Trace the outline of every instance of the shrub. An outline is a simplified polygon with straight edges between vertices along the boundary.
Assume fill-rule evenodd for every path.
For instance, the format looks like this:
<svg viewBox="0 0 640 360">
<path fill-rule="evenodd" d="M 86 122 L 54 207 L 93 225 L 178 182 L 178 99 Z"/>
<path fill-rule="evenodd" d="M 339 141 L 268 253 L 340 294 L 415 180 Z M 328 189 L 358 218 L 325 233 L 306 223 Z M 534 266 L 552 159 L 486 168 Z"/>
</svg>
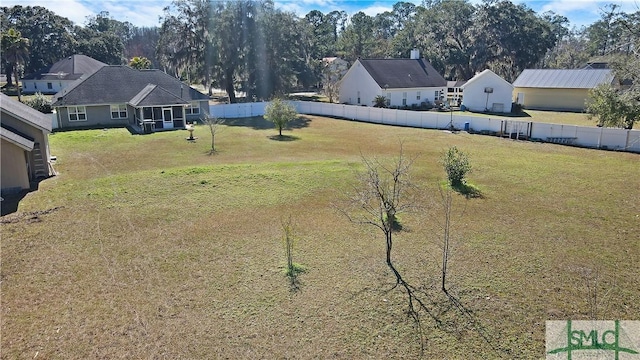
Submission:
<svg viewBox="0 0 640 360">
<path fill-rule="evenodd" d="M 37 92 L 33 98 L 28 99 L 24 101 L 25 104 L 43 113 L 47 114 L 52 113 L 52 103 L 49 97 L 46 96 L 39 92 Z"/>
<path fill-rule="evenodd" d="M 449 183 L 455 188 L 464 185 L 465 181 L 465 177 L 471 170 L 471 166 L 467 154 L 453 146 L 448 149 L 443 158 L 442 162 L 448 178 Z"/>
</svg>

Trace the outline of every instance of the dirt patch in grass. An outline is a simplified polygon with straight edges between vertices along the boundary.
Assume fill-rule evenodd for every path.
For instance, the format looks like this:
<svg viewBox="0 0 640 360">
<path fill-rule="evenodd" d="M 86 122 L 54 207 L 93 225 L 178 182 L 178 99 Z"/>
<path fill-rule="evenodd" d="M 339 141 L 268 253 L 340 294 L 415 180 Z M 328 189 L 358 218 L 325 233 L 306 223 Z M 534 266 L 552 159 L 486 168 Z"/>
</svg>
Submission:
<svg viewBox="0 0 640 360">
<path fill-rule="evenodd" d="M 601 318 L 630 319 L 640 313 L 639 271 L 640 189 L 629 184 L 640 177 L 636 154 L 607 152 L 429 130 L 391 127 L 310 116 L 307 126 L 284 133 L 299 140 L 282 142 L 269 140 L 275 130 L 226 125 L 215 142 L 219 152 L 209 157 L 206 132 L 194 143 L 184 140 L 186 132 L 179 131 L 132 137 L 125 129 L 77 131 L 53 134 L 50 141 L 60 175 L 42 183 L 38 191 L 27 194 L 15 216 L 25 220 L 37 212 L 39 221 L 2 221 L 1 316 L 2 358 L 119 358 L 417 358 L 420 351 L 415 325 L 405 316 L 406 304 L 384 262 L 384 240 L 372 229 L 352 225 L 331 207 L 354 182 L 354 171 L 361 169 L 360 156 L 395 157 L 402 139 L 405 153 L 419 154 L 412 176 L 422 189 L 423 211 L 402 215 L 403 231 L 395 235 L 394 260 L 406 278 L 426 290 L 446 327 L 424 320 L 426 343 L 424 358 L 537 358 L 544 352 L 544 321 L 554 319 L 586 319 L 592 317 L 584 275 L 597 272 Z M 441 225 L 438 186 L 446 176 L 438 162 L 444 150 L 454 145 L 468 153 L 474 169 L 468 179 L 482 190 L 483 198 L 454 197 L 452 225 L 452 257 L 449 264 L 451 290 L 473 313 L 476 324 L 464 319 L 438 292 Z M 286 261 L 280 220 L 292 215 L 299 239 L 292 260 L 307 267 L 294 294 L 282 269 Z"/>
</svg>

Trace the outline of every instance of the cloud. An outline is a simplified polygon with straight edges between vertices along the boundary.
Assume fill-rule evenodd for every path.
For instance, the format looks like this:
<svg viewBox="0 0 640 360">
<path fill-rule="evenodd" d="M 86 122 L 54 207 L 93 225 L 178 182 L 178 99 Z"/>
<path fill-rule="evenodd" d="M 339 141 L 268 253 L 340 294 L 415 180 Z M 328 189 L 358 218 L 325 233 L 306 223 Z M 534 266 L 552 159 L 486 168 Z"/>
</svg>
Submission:
<svg viewBox="0 0 640 360">
<path fill-rule="evenodd" d="M 364 8 L 354 12 L 356 12 L 361 11 L 367 15 L 374 17 L 378 14 L 383 13 L 387 11 L 389 11 L 389 12 L 393 10 L 393 6 L 384 5 L 378 4 L 374 4 L 368 7 Z"/>
<path fill-rule="evenodd" d="M 58 15 L 69 19 L 77 25 L 83 25 L 87 17 L 96 14 L 93 10 L 88 7 L 80 0 L 58 0 L 54 1 L 48 0 L 2 0 L 2 6 L 11 7 L 16 5 L 27 6 L 33 6 L 31 7 L 40 6 L 46 8 Z"/>
<path fill-rule="evenodd" d="M 160 25 L 159 18 L 164 14 L 163 9 L 171 4 L 171 0 L 156 0 L 152 1 L 134 0 L 130 1 L 110 0 L 102 1 L 102 9 L 109 12 L 110 17 L 120 21 L 127 21 L 138 27 L 151 27 Z"/>
</svg>

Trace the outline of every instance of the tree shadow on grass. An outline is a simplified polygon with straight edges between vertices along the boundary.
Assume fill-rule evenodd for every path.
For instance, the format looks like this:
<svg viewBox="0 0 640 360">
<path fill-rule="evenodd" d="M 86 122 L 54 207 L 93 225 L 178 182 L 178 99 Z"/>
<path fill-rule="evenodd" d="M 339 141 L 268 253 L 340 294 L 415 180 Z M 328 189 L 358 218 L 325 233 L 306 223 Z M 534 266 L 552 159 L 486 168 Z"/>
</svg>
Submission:
<svg viewBox="0 0 640 360">
<path fill-rule="evenodd" d="M 260 130 L 273 129 L 275 124 L 265 119 L 261 116 L 255 116 L 257 117 L 238 118 L 234 118 L 226 119 L 224 125 L 231 126 L 249 127 L 255 130 Z M 299 117 L 291 121 L 287 124 L 286 129 L 301 129 L 309 126 L 311 119 L 307 117 L 303 116 L 299 116 Z"/>
<path fill-rule="evenodd" d="M 467 199 L 472 198 L 484 198 L 484 195 L 479 188 L 472 184 L 464 183 L 456 185 L 452 185 L 452 189 L 456 192 L 466 197 Z"/>
<path fill-rule="evenodd" d="M 288 135 L 271 135 L 273 136 L 268 136 L 269 139 L 272 140 L 284 142 L 287 142 L 300 140 L 300 138 L 296 136 Z"/>
</svg>

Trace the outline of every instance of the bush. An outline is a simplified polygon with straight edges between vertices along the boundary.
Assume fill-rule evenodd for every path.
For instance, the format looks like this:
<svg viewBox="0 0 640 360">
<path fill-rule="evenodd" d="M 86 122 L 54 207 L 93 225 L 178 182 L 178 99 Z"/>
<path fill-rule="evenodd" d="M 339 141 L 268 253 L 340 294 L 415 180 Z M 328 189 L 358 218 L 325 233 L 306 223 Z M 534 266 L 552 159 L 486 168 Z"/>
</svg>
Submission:
<svg viewBox="0 0 640 360">
<path fill-rule="evenodd" d="M 28 99 L 24 101 L 25 104 L 43 113 L 47 114 L 52 113 L 52 103 L 49 97 L 46 96 L 39 92 L 32 98 Z"/>
<path fill-rule="evenodd" d="M 471 166 L 467 154 L 453 146 L 448 149 L 442 160 L 444 168 L 447 174 L 448 180 L 452 187 L 455 188 L 460 187 L 465 184 L 465 177 L 471 170 Z"/>
<path fill-rule="evenodd" d="M 520 114 L 522 113 L 524 108 L 522 104 L 517 103 L 513 102 L 515 103 L 512 103 L 512 111 L 510 111 L 514 114 Z"/>
</svg>

